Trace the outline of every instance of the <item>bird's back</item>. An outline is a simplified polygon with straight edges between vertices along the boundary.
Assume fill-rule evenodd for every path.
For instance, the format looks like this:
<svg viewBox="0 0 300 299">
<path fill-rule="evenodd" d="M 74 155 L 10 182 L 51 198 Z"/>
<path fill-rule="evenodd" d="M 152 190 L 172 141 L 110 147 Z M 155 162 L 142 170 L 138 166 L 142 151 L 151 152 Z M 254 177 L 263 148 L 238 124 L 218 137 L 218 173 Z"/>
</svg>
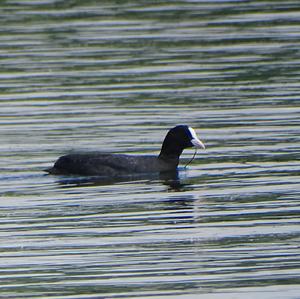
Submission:
<svg viewBox="0 0 300 299">
<path fill-rule="evenodd" d="M 164 171 L 169 171 L 177 168 L 177 163 L 166 163 L 160 160 L 155 156 L 137 156 L 121 154 L 110 154 L 97 152 L 95 153 L 89 153 L 71 154 L 60 157 L 55 163 L 53 168 L 49 169 L 48 172 L 54 174 L 68 174 L 91 175 L 115 177 L 135 173 L 157 172 Z"/>
</svg>

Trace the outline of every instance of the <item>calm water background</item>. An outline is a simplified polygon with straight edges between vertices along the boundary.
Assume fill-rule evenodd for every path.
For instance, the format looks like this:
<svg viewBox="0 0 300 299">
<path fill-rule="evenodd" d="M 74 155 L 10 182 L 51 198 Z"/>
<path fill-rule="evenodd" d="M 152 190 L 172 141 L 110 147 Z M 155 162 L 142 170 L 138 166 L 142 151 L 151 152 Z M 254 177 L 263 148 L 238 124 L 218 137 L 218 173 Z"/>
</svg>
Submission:
<svg viewBox="0 0 300 299">
<path fill-rule="evenodd" d="M 179 298 L 300 298 L 300 201 L 299 153 L 300 147 L 300 5 L 298 0 L 232 1 L 99 1 L 9 0 L 0 2 L 0 194 L 0 298 Z M 172 182 L 154 178 L 145 178 L 124 182 L 97 182 L 78 178 L 48 176 L 41 171 L 52 164 L 59 155 L 76 150 L 100 150 L 123 153 L 157 154 L 167 129 L 179 123 L 193 125 L 207 146 L 187 170 L 181 169 L 179 182 Z M 194 153 L 188 149 L 183 156 L 183 166 Z"/>
</svg>

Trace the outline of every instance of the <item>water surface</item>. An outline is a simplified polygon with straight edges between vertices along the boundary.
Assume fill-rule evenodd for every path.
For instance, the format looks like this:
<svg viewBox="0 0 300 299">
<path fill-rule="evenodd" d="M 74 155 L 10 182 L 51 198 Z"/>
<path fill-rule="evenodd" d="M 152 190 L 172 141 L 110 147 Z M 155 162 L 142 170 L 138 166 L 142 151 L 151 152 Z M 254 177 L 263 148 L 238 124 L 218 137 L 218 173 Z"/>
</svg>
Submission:
<svg viewBox="0 0 300 299">
<path fill-rule="evenodd" d="M 171 1 L 167 3 L 158 1 L 30 1 L 10 1 L 0 4 L 0 192 L 1 196 L 0 207 L 0 293 L 3 298 L 178 298 L 298 298 L 300 277 L 299 175 L 300 73 L 300 7 L 298 1 Z M 167 130 L 179 123 L 192 125 L 208 148 L 200 152 L 187 170 L 183 167 L 193 155 L 192 149 L 183 154 L 178 181 L 147 176 L 119 182 L 99 181 L 80 177 L 50 176 L 43 172 L 60 155 L 77 150 L 86 151 L 100 150 L 119 153 L 157 154 Z"/>
</svg>

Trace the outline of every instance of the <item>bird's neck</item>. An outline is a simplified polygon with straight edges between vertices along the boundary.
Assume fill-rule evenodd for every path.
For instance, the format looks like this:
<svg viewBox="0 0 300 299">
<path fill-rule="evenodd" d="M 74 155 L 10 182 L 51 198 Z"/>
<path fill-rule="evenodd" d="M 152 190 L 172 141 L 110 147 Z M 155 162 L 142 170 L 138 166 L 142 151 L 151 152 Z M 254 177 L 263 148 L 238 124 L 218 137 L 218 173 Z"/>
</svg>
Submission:
<svg viewBox="0 0 300 299">
<path fill-rule="evenodd" d="M 170 142 L 170 140 L 165 139 L 162 145 L 162 147 L 159 155 L 158 158 L 164 160 L 177 161 L 177 165 L 178 164 L 180 155 L 181 155 L 184 149 L 184 148 L 177 143 L 175 142 Z"/>
</svg>

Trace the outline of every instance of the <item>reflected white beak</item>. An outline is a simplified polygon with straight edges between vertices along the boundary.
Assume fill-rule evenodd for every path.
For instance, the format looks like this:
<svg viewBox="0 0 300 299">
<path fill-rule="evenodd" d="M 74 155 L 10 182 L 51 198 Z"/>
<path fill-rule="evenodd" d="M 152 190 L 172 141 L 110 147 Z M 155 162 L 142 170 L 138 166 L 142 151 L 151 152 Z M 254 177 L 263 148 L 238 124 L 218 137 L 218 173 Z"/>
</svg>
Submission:
<svg viewBox="0 0 300 299">
<path fill-rule="evenodd" d="M 200 148 L 205 149 L 205 146 L 202 141 L 197 138 L 196 139 L 192 139 L 191 142 L 196 148 Z"/>
</svg>

